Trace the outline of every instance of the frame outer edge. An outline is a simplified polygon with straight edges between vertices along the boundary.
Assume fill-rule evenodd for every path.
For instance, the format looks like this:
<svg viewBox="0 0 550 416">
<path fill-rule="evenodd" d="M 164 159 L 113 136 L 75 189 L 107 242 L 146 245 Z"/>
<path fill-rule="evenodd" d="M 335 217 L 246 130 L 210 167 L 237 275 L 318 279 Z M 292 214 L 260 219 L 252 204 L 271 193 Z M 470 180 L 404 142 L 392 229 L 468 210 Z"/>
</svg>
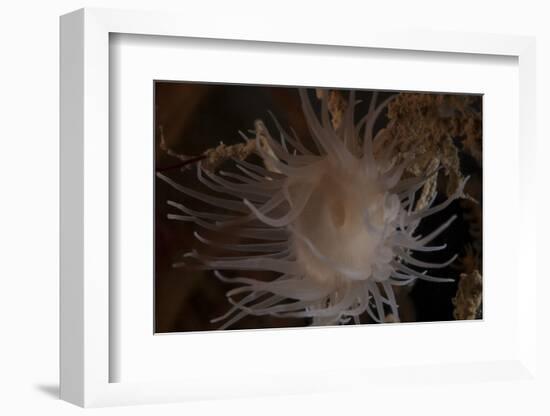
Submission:
<svg viewBox="0 0 550 416">
<path fill-rule="evenodd" d="M 519 99 L 519 138 L 530 144 L 519 148 L 519 162 L 522 169 L 522 176 L 520 180 L 520 234 L 521 244 L 537 241 L 537 217 L 536 213 L 537 201 L 537 185 L 539 190 L 541 185 L 538 181 L 536 169 L 537 139 L 537 45 L 536 38 L 532 37 L 526 41 L 523 49 L 519 55 L 519 80 L 520 84 Z M 525 301 L 518 310 L 520 340 L 519 351 L 521 361 L 533 377 L 538 376 L 538 364 L 540 351 L 537 351 L 537 317 L 542 315 L 537 313 L 537 308 L 544 304 L 542 297 L 536 298 L 541 293 L 537 289 L 537 251 L 520 251 L 517 273 L 521 275 L 521 285 L 517 288 L 521 298 Z"/>
<path fill-rule="evenodd" d="M 84 14 L 82 9 L 60 17 L 60 219 L 60 383 L 60 398 L 80 406 L 84 404 L 84 237 L 84 200 L 83 196 L 84 126 Z"/>
<path fill-rule="evenodd" d="M 84 388 L 83 407 L 98 406 L 104 401 L 104 397 L 110 386 L 109 373 L 110 358 L 109 351 L 109 260 L 109 174 L 109 26 L 103 15 L 92 9 L 83 9 L 83 19 L 84 47 L 82 52 L 84 63 L 83 92 L 83 175 L 82 179 L 83 215 L 83 296 Z"/>
</svg>

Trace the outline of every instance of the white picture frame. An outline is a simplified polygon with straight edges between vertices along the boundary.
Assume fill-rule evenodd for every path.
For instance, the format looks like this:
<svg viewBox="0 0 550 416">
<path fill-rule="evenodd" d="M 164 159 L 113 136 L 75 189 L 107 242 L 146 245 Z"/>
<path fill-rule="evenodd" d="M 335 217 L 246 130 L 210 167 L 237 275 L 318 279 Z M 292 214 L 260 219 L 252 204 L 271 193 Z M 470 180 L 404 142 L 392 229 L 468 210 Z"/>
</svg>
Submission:
<svg viewBox="0 0 550 416">
<path fill-rule="evenodd" d="M 236 32 L 233 23 L 221 20 L 205 27 L 202 21 L 175 14 L 94 9 L 83 9 L 61 17 L 61 358 L 61 398 L 83 407 L 179 401 L 201 398 L 244 397 L 269 394 L 318 392 L 354 388 L 373 388 L 375 381 L 388 384 L 396 377 L 402 380 L 400 388 L 405 389 L 424 383 L 459 381 L 475 383 L 502 379 L 514 383 L 541 383 L 537 377 L 536 346 L 536 322 L 529 318 L 536 315 L 536 303 L 531 292 L 536 285 L 535 254 L 536 217 L 528 214 L 534 205 L 531 176 L 534 171 L 535 113 L 535 42 L 533 38 L 516 36 L 458 33 L 436 33 L 417 31 L 398 32 L 364 28 L 329 34 L 320 27 L 305 31 L 297 29 L 281 31 L 278 25 L 266 24 L 252 27 L 244 33 Z M 234 384 L 224 389 L 222 383 L 216 384 L 196 371 L 188 377 L 177 381 L 113 382 L 110 368 L 119 357 L 111 347 L 112 330 L 111 313 L 116 307 L 109 278 L 112 265 L 109 256 L 110 226 L 110 172 L 113 168 L 109 150 L 109 103 L 110 91 L 109 50 L 110 34 L 122 34 L 272 43 L 310 45 L 330 45 L 337 48 L 367 48 L 385 50 L 425 51 L 443 54 L 467 54 L 474 59 L 478 55 L 499 55 L 516 58 L 519 71 L 519 168 L 518 241 L 514 242 L 518 257 L 516 274 L 522 271 L 522 283 L 529 291 L 518 288 L 517 297 L 517 343 L 505 359 L 499 357 L 498 361 L 422 363 L 413 368 L 375 368 L 351 370 L 347 368 L 319 369 L 326 376 L 321 380 L 283 370 L 260 382 L 230 377 Z"/>
</svg>

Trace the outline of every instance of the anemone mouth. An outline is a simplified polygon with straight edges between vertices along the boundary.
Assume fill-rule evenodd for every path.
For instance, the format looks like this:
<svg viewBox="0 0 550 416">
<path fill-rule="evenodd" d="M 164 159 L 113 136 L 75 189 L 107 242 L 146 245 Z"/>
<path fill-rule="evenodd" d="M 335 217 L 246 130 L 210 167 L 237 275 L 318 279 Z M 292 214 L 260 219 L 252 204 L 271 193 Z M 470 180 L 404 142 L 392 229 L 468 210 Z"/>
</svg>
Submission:
<svg viewBox="0 0 550 416">
<path fill-rule="evenodd" d="M 332 282 L 339 277 L 365 280 L 370 278 L 374 266 L 381 262 L 389 263 L 390 259 L 384 259 L 379 256 L 380 245 L 384 244 L 384 236 L 377 231 L 383 227 L 384 217 L 389 214 L 385 205 L 386 195 L 376 182 L 359 171 L 356 175 L 351 172 L 331 168 L 330 164 L 325 164 L 326 168 L 319 173 L 319 180 L 312 182 L 308 201 L 291 225 L 291 233 L 295 249 L 296 260 L 311 278 L 323 283 Z M 366 215 L 370 216 L 370 221 L 374 227 L 369 227 L 365 220 Z M 356 192 L 359 188 L 363 192 Z"/>
<path fill-rule="evenodd" d="M 418 279 L 440 282 L 449 280 L 431 276 L 416 269 L 442 267 L 453 261 L 438 264 L 419 261 L 413 255 L 413 251 L 434 251 L 442 248 L 428 245 L 451 224 L 453 217 L 426 236 L 416 235 L 416 229 L 422 219 L 444 209 L 455 199 L 461 196 L 464 184 L 446 201 L 439 205 L 415 209 L 415 195 L 427 179 L 402 180 L 401 176 L 409 161 L 393 167 L 386 157 L 375 158 L 372 150 L 374 123 L 389 101 L 376 106 L 376 95 L 371 101 L 368 113 L 357 124 L 354 119 L 355 98 L 351 92 L 343 124 L 337 131 L 330 124 L 325 96 L 322 102 L 320 118 L 316 115 L 306 91 L 300 90 L 303 111 L 317 152 L 309 152 L 297 137 L 290 135 L 277 124 L 281 139 L 277 141 L 257 122 L 255 140 L 257 153 L 264 166 L 240 160 L 234 160 L 240 173 L 209 172 L 197 164 L 197 179 L 214 194 L 202 193 L 182 186 L 161 174 L 157 175 L 180 192 L 214 207 L 226 209 L 227 214 L 194 211 L 182 204 L 168 203 L 179 212 L 169 215 L 171 219 L 192 222 L 199 227 L 216 233 L 225 232 L 230 225 L 240 225 L 233 232 L 239 243 L 223 245 L 228 252 L 248 252 L 245 256 L 228 255 L 209 257 L 193 251 L 174 266 L 187 266 L 190 259 L 195 261 L 195 267 L 215 271 L 216 276 L 225 283 L 239 285 L 226 293 L 232 306 L 228 312 L 213 321 L 223 321 L 221 328 L 227 328 L 247 315 L 260 315 L 308 317 L 314 325 L 342 324 L 351 321 L 361 323 L 361 316 L 366 313 L 374 322 L 384 322 L 385 309 L 389 308 L 395 319 L 399 320 L 398 306 L 393 291 L 393 286 L 407 285 Z M 245 277 L 227 278 L 219 270 L 276 272 L 279 278 L 266 282 Z M 196 234 L 201 243 L 220 247 L 216 243 Z"/>
</svg>

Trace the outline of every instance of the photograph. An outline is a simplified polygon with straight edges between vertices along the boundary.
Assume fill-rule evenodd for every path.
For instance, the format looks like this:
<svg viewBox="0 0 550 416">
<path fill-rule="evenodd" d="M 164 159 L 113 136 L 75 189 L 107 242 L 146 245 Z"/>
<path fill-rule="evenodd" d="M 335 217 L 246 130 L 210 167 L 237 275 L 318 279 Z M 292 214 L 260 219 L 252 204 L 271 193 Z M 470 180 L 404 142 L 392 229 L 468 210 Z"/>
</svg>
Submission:
<svg viewBox="0 0 550 416">
<path fill-rule="evenodd" d="M 482 95 L 450 93 L 202 83 L 156 80 L 154 84 L 155 164 L 155 254 L 154 310 L 155 333 L 403 323 L 482 319 L 482 160 Z"/>
</svg>

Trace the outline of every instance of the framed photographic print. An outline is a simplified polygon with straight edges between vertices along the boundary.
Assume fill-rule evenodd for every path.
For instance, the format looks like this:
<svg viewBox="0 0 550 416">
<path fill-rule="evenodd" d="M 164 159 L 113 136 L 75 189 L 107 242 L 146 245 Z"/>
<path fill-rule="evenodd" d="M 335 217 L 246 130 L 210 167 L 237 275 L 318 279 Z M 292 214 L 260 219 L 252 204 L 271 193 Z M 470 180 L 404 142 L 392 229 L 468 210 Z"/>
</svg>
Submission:
<svg viewBox="0 0 550 416">
<path fill-rule="evenodd" d="M 82 407 L 358 389 L 404 390 L 432 383 L 535 382 L 536 323 L 523 318 L 534 315 L 536 306 L 524 280 L 535 280 L 533 256 L 535 219 L 526 214 L 532 201 L 528 174 L 533 169 L 534 47 L 533 38 L 471 34 L 388 33 L 374 29 L 338 33 L 327 39 L 321 30 L 283 32 L 270 25 L 235 35 L 230 24 L 207 27 L 171 14 L 85 9 L 61 17 L 61 397 Z"/>
</svg>

